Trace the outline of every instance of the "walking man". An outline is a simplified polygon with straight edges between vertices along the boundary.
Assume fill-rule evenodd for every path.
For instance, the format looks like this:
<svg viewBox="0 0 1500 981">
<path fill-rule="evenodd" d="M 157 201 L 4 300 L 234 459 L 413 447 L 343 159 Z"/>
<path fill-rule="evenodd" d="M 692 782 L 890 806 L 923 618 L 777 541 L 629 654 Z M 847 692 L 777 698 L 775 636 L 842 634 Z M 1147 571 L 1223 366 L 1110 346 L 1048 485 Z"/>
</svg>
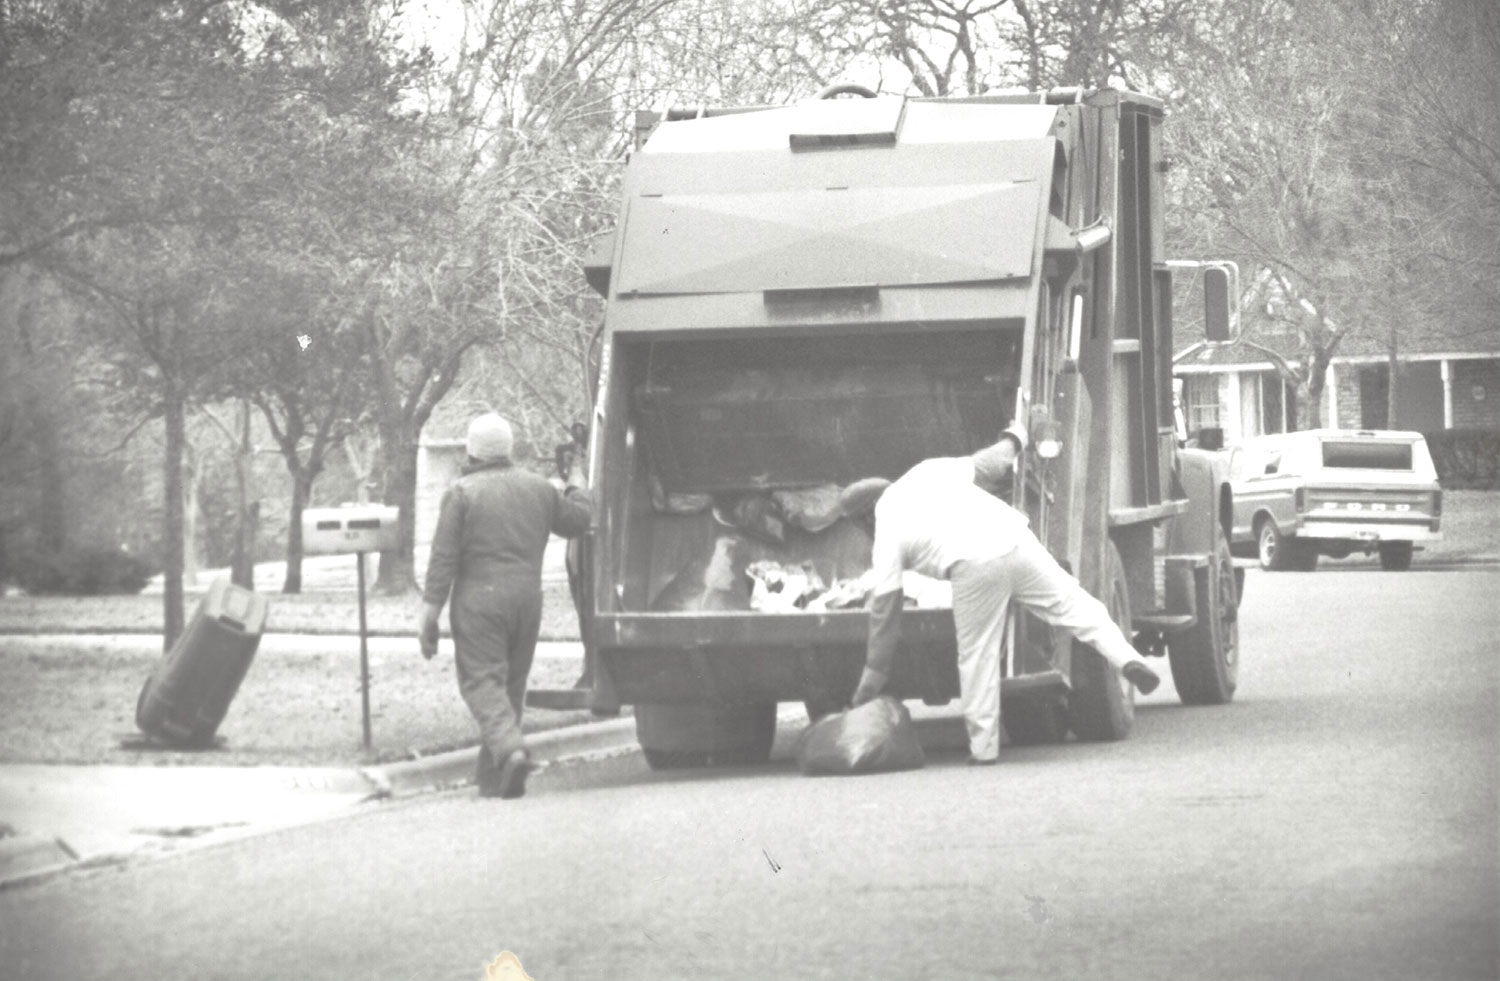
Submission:
<svg viewBox="0 0 1500 981">
<path fill-rule="evenodd" d="M 888 682 L 899 642 L 903 570 L 951 581 L 962 705 L 973 764 L 995 763 L 1001 743 L 1000 695 L 1001 647 L 1008 603 L 1013 599 L 1045 621 L 1061 627 L 1098 652 L 1144 694 L 1154 690 L 1160 680 L 1110 618 L 1108 610 L 1057 563 L 1029 529 L 1026 517 L 993 494 L 1025 444 L 1024 430 L 1013 426 L 994 444 L 965 457 L 931 459 L 918 464 L 893 483 L 877 477 L 850 484 L 841 494 L 841 511 L 858 521 L 873 518 L 873 584 L 866 665 L 852 700 L 856 706 L 876 697 Z"/>
<path fill-rule="evenodd" d="M 480 729 L 481 745 L 476 780 L 480 797 L 521 797 L 532 764 L 524 746 L 520 725 L 526 689 L 540 627 L 542 604 L 541 577 L 544 550 L 551 533 L 572 539 L 589 528 L 592 501 L 583 486 L 581 463 L 575 460 L 561 490 L 545 477 L 515 467 L 511 460 L 513 438 L 510 423 L 495 413 L 474 418 L 467 431 L 467 462 L 460 477 L 444 493 L 428 565 L 419 630 L 422 654 L 430 660 L 437 650 L 440 611 L 451 598 L 450 617 L 460 691 Z"/>
</svg>

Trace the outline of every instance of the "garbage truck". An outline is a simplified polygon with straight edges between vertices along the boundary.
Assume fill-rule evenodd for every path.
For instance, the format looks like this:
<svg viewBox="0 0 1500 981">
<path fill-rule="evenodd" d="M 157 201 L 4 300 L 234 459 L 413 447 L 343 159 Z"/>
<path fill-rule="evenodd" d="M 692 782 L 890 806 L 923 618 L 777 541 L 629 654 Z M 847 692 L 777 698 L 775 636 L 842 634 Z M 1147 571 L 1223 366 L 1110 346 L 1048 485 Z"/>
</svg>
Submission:
<svg viewBox="0 0 1500 981">
<path fill-rule="evenodd" d="M 1191 317 L 1213 343 L 1230 339 L 1232 268 L 1165 258 L 1161 101 L 1128 91 L 1070 89 L 958 98 L 891 97 L 843 84 L 800 103 L 771 107 L 701 108 L 637 114 L 638 143 L 625 168 L 616 227 L 583 272 L 606 301 L 588 451 L 597 516 L 578 553 L 580 626 L 590 665 L 586 700 L 600 714 L 632 706 L 639 742 L 653 768 L 764 761 L 770 752 L 780 703 L 803 703 L 811 716 L 846 705 L 864 661 L 868 622 L 861 577 L 870 568 L 870 535 L 835 509 L 838 489 L 864 477 L 896 478 L 923 458 L 970 454 L 1017 421 L 1031 434 L 1005 497 L 1026 514 L 1036 535 L 1107 609 L 1141 652 L 1167 659 L 1180 699 L 1191 704 L 1228 703 L 1238 682 L 1238 585 L 1229 551 L 1229 496 L 1222 455 L 1185 448 L 1172 420 L 1173 279 L 1192 278 L 1205 306 Z M 1135 690 L 1094 651 L 1021 611 L 1011 611 L 1003 659 L 1002 718 L 1011 743 L 1123 739 L 1133 727 Z M 907 584 L 900 651 L 886 692 L 940 706 L 960 695 L 950 592 L 932 581 Z"/>
</svg>

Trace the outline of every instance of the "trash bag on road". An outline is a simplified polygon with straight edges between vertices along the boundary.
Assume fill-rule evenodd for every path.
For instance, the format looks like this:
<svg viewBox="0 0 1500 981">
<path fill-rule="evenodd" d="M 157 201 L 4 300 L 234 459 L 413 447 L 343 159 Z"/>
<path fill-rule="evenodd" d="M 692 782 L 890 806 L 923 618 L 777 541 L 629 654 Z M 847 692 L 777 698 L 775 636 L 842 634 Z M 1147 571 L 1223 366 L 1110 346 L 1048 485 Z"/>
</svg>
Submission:
<svg viewBox="0 0 1500 981">
<path fill-rule="evenodd" d="M 909 711 L 901 702 L 890 696 L 880 696 L 858 707 L 825 716 L 811 723 L 799 738 L 797 753 L 798 764 L 803 773 L 810 775 L 865 773 L 919 768 L 925 765 L 925 757 Z"/>
</svg>

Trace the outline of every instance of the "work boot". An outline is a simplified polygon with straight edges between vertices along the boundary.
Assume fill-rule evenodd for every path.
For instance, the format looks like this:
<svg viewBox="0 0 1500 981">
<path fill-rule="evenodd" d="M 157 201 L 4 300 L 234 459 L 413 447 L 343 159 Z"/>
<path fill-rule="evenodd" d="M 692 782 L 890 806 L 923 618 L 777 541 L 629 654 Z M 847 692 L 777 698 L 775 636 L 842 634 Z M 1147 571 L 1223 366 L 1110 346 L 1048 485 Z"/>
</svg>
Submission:
<svg viewBox="0 0 1500 981">
<path fill-rule="evenodd" d="M 528 753 L 523 749 L 517 749 L 509 755 L 499 769 L 498 788 L 498 796 L 507 799 L 519 798 L 524 795 L 526 778 L 534 767 Z"/>
<path fill-rule="evenodd" d="M 1141 694 L 1148 695 L 1156 689 L 1160 682 L 1159 676 L 1143 661 L 1133 660 L 1126 663 L 1122 669 L 1125 679 L 1135 686 Z"/>
<path fill-rule="evenodd" d="M 502 797 L 502 770 L 492 762 L 488 748 L 481 746 L 477 766 L 475 780 L 479 796 L 485 798 Z"/>
</svg>

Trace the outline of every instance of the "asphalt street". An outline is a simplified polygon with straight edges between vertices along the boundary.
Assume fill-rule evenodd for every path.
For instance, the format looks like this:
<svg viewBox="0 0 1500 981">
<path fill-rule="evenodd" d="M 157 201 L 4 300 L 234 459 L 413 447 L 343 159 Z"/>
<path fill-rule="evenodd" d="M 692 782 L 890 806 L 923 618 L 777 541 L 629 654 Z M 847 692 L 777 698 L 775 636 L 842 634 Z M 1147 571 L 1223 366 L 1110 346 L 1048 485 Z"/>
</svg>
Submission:
<svg viewBox="0 0 1500 981">
<path fill-rule="evenodd" d="M 1330 567 L 1311 574 L 1250 574 L 1243 614 L 1241 692 L 1228 708 L 1181 708 L 1169 683 L 1142 702 L 1131 740 L 1007 750 L 999 767 L 967 768 L 960 753 L 935 752 L 923 771 L 859 778 L 803 778 L 784 754 L 767 767 L 655 774 L 634 753 L 594 765 L 549 769 L 521 802 L 477 801 L 469 790 L 414 798 L 327 821 L 115 869 L 79 874 L 0 894 L 0 976 L 20 978 L 326 977 L 477 978 L 502 950 L 515 951 L 533 978 L 644 977 L 1493 978 L 1500 974 L 1500 603 L 1500 570 L 1391 573 Z"/>
</svg>

